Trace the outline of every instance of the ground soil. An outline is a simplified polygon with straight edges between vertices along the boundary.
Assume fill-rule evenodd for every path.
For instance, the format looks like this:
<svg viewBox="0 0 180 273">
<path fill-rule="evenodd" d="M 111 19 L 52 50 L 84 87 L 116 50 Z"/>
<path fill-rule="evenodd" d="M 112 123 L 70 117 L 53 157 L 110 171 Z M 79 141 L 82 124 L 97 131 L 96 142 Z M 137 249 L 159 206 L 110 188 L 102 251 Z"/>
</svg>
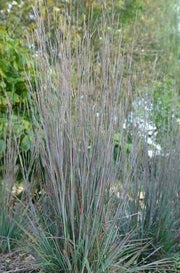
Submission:
<svg viewBox="0 0 180 273">
<path fill-rule="evenodd" d="M 25 254 L 18 252 L 20 251 L 16 251 L 6 254 L 0 254 L 0 273 L 35 273 L 39 272 L 39 271 L 35 264 L 35 260 L 33 256 L 29 254 Z"/>
</svg>

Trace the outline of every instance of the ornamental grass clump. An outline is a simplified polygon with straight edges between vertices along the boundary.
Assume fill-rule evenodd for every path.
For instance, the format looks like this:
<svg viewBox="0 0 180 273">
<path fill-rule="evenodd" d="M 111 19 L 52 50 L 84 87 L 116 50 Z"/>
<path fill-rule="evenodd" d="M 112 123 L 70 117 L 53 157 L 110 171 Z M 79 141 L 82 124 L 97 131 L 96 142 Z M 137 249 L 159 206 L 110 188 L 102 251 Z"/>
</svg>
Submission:
<svg viewBox="0 0 180 273">
<path fill-rule="evenodd" d="M 132 149 L 129 155 L 129 161 L 125 161 L 125 165 L 122 169 L 121 174 L 125 182 L 127 180 L 129 197 L 126 208 L 126 214 L 131 216 L 127 220 L 125 227 L 125 233 L 129 229 L 135 228 L 137 232 L 136 234 L 137 238 L 152 238 L 151 251 L 155 251 L 155 257 L 151 256 L 152 259 L 175 252 L 179 251 L 178 233 L 180 222 L 180 206 L 179 191 L 180 187 L 179 172 L 179 133 L 173 130 L 173 132 L 168 132 L 168 136 L 164 136 L 164 139 L 162 143 L 162 150 L 161 154 L 157 154 L 157 151 L 154 149 L 152 158 L 148 154 L 148 146 L 146 141 L 142 140 L 137 142 L 137 141 L 133 136 L 132 145 Z M 128 175 L 126 171 L 128 168 L 132 175 Z M 122 187 L 121 182 L 117 188 L 118 190 Z"/>
<path fill-rule="evenodd" d="M 129 153 L 126 148 L 128 134 L 123 130 L 126 114 L 130 104 L 132 91 L 130 83 L 130 79 L 124 82 L 123 78 L 124 68 L 130 67 L 128 60 L 121 55 L 121 35 L 116 33 L 109 33 L 107 27 L 110 22 L 103 17 L 100 31 L 101 37 L 98 51 L 94 49 L 92 42 L 93 35 L 83 28 L 82 40 L 73 38 L 73 45 L 70 23 L 63 22 L 62 27 L 63 35 L 57 31 L 54 41 L 48 39 L 41 19 L 35 11 L 37 20 L 36 39 L 38 53 L 34 64 L 35 88 L 30 83 L 30 96 L 29 100 L 34 128 L 35 161 L 36 171 L 28 177 L 32 186 L 36 178 L 37 171 L 41 195 L 36 202 L 29 199 L 30 204 L 28 217 L 30 226 L 25 232 L 29 237 L 29 247 L 37 262 L 44 272 L 99 272 L 137 272 L 162 266 L 168 261 L 162 260 L 158 262 L 147 263 L 145 256 L 141 257 L 150 244 L 150 238 L 135 239 L 136 233 L 134 226 L 124 234 L 123 229 L 131 215 L 127 215 L 127 210 L 130 198 L 130 191 L 129 181 L 122 180 L 122 164 L 127 161 L 131 164 Z M 115 136 L 119 129 L 119 148 L 115 158 Z M 124 165 L 129 175 L 130 181 L 132 176 L 130 167 Z M 113 189 L 122 184 L 120 193 Z"/>
<path fill-rule="evenodd" d="M 9 128 L 8 132 L 4 132 L 4 148 L 0 156 L 1 165 L 0 178 L 0 254 L 11 252 L 15 247 L 17 247 L 22 237 L 22 231 L 20 227 L 19 227 L 23 222 L 25 210 L 24 211 L 24 206 L 21 205 L 14 191 L 16 187 L 18 187 L 17 179 L 19 168 L 18 163 L 18 144 L 13 136 L 13 132 L 11 118 L 11 114 L 9 114 Z"/>
</svg>

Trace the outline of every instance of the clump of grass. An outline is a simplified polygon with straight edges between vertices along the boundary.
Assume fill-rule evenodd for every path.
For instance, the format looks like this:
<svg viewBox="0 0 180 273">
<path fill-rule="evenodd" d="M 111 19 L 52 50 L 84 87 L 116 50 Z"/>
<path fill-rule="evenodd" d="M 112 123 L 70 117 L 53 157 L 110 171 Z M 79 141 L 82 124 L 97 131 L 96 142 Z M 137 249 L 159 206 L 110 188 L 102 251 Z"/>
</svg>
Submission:
<svg viewBox="0 0 180 273">
<path fill-rule="evenodd" d="M 64 22 L 62 27 L 64 35 L 56 34 L 56 40 L 53 44 L 48 40 L 40 17 L 36 14 L 37 23 L 36 38 L 38 49 L 38 56 L 34 68 L 36 83 L 35 89 L 30 84 L 30 104 L 33 122 L 36 127 L 34 139 L 37 144 L 36 151 L 36 157 L 41 161 L 40 172 L 41 186 L 44 192 L 36 205 L 31 202 L 29 217 L 30 228 L 25 232 L 29 235 L 30 241 L 29 246 L 38 262 L 45 272 L 114 272 L 138 272 L 142 270 L 155 268 L 165 264 L 165 260 L 148 264 L 147 260 L 150 255 L 146 250 L 149 245 L 147 238 L 148 233 L 143 233 L 139 241 L 133 239 L 139 230 L 137 228 L 137 218 L 134 226 L 129 220 L 139 213 L 139 191 L 142 187 L 146 195 L 144 205 L 142 227 L 143 229 L 148 215 L 148 206 L 154 207 L 153 199 L 146 196 L 152 191 L 143 179 L 143 175 L 147 157 L 140 153 L 141 149 L 136 135 L 133 145 L 133 152 L 129 153 L 126 148 L 128 133 L 124 133 L 122 129 L 131 99 L 132 90 L 129 80 L 125 86 L 122 80 L 124 61 L 120 52 L 121 38 L 107 32 L 107 22 L 103 17 L 101 33 L 101 44 L 98 52 L 94 51 L 91 41 L 93 35 L 84 29 L 81 40 L 73 41 L 76 46 L 72 48 L 70 25 Z M 114 161 L 115 134 L 120 130 L 119 151 Z M 133 193 L 135 185 L 132 179 L 139 179 L 138 186 Z M 120 193 L 113 191 L 120 185 Z M 121 231 L 127 226 L 125 234 Z M 149 221 L 155 222 L 150 215 Z M 32 174 L 31 183 L 35 179 Z M 129 208 L 131 202 L 133 210 Z M 158 196 L 160 198 L 161 190 Z M 146 252 L 147 256 L 142 254 Z"/>
<path fill-rule="evenodd" d="M 153 243 L 153 247 L 156 253 L 155 257 L 166 255 L 174 251 L 178 251 L 179 247 L 179 243 L 176 239 L 179 227 L 180 215 L 179 216 L 180 201 L 178 195 L 180 186 L 179 179 L 179 132 L 174 130 L 163 136 L 161 155 L 157 155 L 155 150 L 152 159 L 148 154 L 148 146 L 146 140 L 136 138 L 135 134 L 133 134 L 132 147 L 127 160 L 121 171 L 122 176 L 129 186 L 127 191 L 129 195 L 129 199 L 127 207 L 127 215 L 133 215 L 127 219 L 128 223 L 125 230 L 135 228 L 137 229 L 138 238 L 152 237 Z M 126 173 L 127 167 L 131 171 L 131 176 Z"/>
<path fill-rule="evenodd" d="M 13 188 L 17 182 L 18 167 L 17 163 L 18 157 L 17 144 L 13 137 L 12 128 L 13 127 L 9 126 L 9 131 L 4 133 L 4 143 L 6 143 L 6 146 L 1 157 L 1 172 L 0 177 L 1 175 L 0 188 L 0 252 L 3 253 L 9 252 L 13 250 L 16 245 L 16 248 L 22 236 L 22 232 L 19 226 L 22 224 L 24 216 L 23 209 L 22 205 L 19 204 L 17 199 L 13 194 Z M 9 125 L 12 125 L 11 121 L 9 121 Z"/>
</svg>

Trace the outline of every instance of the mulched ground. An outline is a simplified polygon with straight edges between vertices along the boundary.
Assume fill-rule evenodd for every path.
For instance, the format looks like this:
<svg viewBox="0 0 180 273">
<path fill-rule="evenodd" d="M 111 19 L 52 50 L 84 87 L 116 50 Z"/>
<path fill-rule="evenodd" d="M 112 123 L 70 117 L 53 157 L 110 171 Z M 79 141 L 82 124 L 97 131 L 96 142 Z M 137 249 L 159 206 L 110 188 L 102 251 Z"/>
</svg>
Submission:
<svg viewBox="0 0 180 273">
<path fill-rule="evenodd" d="M 38 268 L 35 265 L 35 260 L 32 255 L 28 254 L 23 254 L 17 251 L 7 254 L 0 254 L 0 273 L 35 273 L 39 272 Z"/>
<path fill-rule="evenodd" d="M 0 254 L 0 273 L 40 273 L 40 268 L 36 268 L 38 267 L 35 265 L 35 259 L 32 255 L 28 254 L 24 254 L 18 251 L 15 251 L 8 254 Z M 168 273 L 180 272 L 180 271 L 168 270 L 165 272 Z"/>
</svg>

